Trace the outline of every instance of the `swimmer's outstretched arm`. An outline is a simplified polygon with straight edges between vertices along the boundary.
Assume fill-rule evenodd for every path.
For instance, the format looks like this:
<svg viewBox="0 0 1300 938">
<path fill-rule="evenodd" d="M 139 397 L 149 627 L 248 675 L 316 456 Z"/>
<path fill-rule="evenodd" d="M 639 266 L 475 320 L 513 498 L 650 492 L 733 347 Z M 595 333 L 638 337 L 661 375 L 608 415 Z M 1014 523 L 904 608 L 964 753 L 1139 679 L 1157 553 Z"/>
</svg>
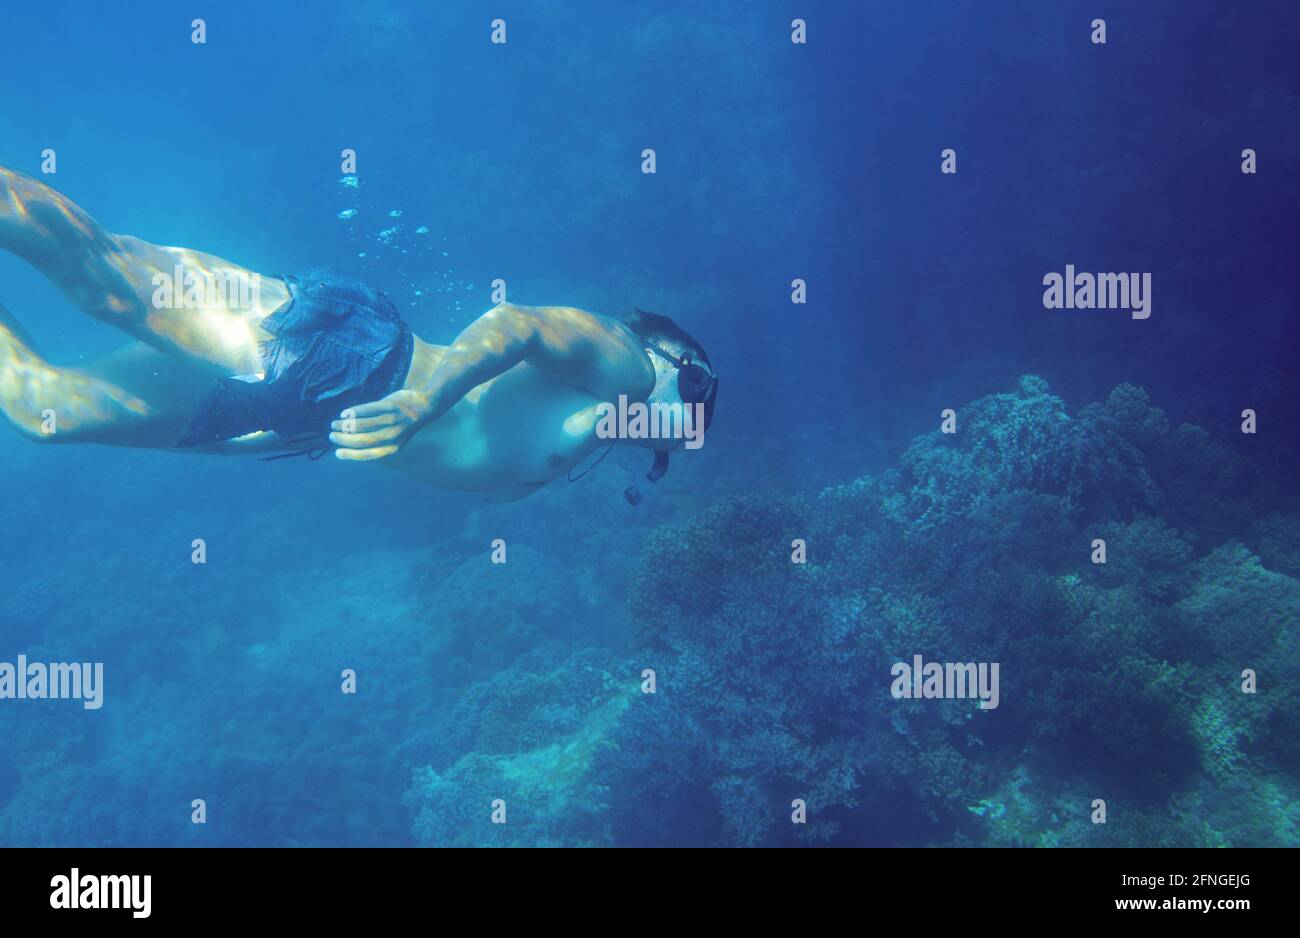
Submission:
<svg viewBox="0 0 1300 938">
<path fill-rule="evenodd" d="M 395 454 L 420 428 L 442 416 L 474 388 L 525 362 L 563 384 L 584 388 L 600 400 L 614 401 L 621 394 L 643 401 L 654 388 L 655 372 L 637 337 L 621 322 L 571 307 L 526 307 L 501 303 L 469 326 L 449 347 L 424 388 L 400 390 L 382 400 L 358 406 L 333 423 L 330 439 L 338 448 L 334 455 L 344 460 L 372 460 Z"/>
</svg>

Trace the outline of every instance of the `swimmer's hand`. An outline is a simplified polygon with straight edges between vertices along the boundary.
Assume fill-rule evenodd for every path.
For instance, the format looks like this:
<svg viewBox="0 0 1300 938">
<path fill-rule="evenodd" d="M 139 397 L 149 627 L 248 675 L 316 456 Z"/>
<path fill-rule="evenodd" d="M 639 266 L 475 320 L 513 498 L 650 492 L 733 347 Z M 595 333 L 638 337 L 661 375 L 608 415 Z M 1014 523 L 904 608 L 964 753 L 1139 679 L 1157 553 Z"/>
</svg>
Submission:
<svg viewBox="0 0 1300 938">
<path fill-rule="evenodd" d="M 366 461 L 379 459 L 395 454 L 428 422 L 431 411 L 428 391 L 403 388 L 380 400 L 347 409 L 332 424 L 329 439 L 337 448 L 334 452 L 336 458 L 349 461 Z"/>
<path fill-rule="evenodd" d="M 586 389 L 599 400 L 614 400 L 622 393 L 645 401 L 655 385 L 655 370 L 641 341 L 622 323 L 570 307 L 524 307 L 502 302 L 478 318 L 445 349 L 423 388 L 399 390 L 381 400 L 351 408 L 333 423 L 329 439 L 336 447 L 336 458 L 364 462 L 394 455 L 425 425 L 442 417 L 476 387 L 486 384 L 523 362 L 557 383 Z"/>
</svg>

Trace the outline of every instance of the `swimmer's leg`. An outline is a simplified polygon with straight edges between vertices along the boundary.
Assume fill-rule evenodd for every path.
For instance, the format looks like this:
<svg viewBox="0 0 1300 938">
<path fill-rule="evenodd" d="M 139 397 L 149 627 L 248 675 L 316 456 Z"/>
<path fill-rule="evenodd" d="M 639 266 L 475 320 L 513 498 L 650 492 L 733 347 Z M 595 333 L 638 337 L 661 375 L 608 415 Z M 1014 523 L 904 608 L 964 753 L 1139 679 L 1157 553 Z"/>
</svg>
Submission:
<svg viewBox="0 0 1300 938">
<path fill-rule="evenodd" d="M 75 368 L 58 367 L 43 360 L 13 319 L 0 305 L 0 414 L 27 439 L 43 443 L 87 443 L 157 449 L 174 449 L 200 398 L 211 388 L 212 378 L 206 372 L 140 343 L 132 343 Z M 273 433 L 259 433 L 222 443 L 186 448 L 180 452 L 225 455 L 281 452 L 290 447 Z"/>
<path fill-rule="evenodd" d="M 268 336 L 258 323 L 288 299 L 287 285 L 277 278 L 267 277 L 214 256 L 187 249 L 162 247 L 128 236 L 109 233 L 71 200 L 36 179 L 0 167 L 0 246 L 25 259 L 45 274 L 85 313 L 121 329 L 163 353 L 184 360 L 214 375 L 255 374 L 262 369 L 257 343 Z M 175 288 L 168 295 L 163 283 Z"/>
<path fill-rule="evenodd" d="M 148 432 L 156 417 L 156 409 L 145 400 L 104 379 L 85 372 L 53 366 L 41 357 L 6 310 L 0 306 L 0 412 L 21 434 L 34 441 L 47 443 L 78 442 L 99 442 L 147 446 L 163 437 Z"/>
</svg>

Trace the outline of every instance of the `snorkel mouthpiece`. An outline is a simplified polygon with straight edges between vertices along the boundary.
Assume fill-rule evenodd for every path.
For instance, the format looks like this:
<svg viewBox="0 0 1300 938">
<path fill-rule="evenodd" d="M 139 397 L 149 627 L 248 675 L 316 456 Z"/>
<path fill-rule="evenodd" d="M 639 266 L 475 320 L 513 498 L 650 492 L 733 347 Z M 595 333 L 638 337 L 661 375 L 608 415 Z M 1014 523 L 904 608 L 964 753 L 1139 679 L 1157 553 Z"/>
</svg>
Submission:
<svg viewBox="0 0 1300 938">
<path fill-rule="evenodd" d="M 660 450 L 655 452 L 654 463 L 646 475 L 646 479 L 651 483 L 655 483 L 662 479 L 668 470 L 669 462 L 669 452 Z M 642 495 L 636 486 L 629 486 L 624 492 L 624 496 L 630 505 L 636 506 L 642 501 Z"/>
<path fill-rule="evenodd" d="M 655 455 L 654 462 L 646 477 L 649 482 L 655 483 L 662 479 L 668 470 L 669 462 L 669 452 L 664 450 L 656 450 Z"/>
</svg>

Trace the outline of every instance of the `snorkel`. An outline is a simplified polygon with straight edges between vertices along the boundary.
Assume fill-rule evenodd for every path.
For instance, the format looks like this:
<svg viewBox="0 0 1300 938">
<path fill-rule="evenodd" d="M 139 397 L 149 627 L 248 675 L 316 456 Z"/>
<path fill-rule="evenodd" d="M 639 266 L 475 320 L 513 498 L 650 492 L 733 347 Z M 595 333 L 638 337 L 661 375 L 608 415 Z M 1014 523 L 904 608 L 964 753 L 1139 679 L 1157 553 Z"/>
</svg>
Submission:
<svg viewBox="0 0 1300 938">
<path fill-rule="evenodd" d="M 665 450 L 656 450 L 652 467 L 646 474 L 646 479 L 652 483 L 656 483 L 665 476 L 669 466 L 669 452 Z M 634 485 L 625 489 L 624 496 L 631 506 L 636 506 L 641 502 L 642 496 L 638 488 Z"/>
<path fill-rule="evenodd" d="M 678 371 L 677 390 L 682 403 L 687 406 L 704 405 L 704 429 L 707 430 L 711 423 L 716 399 L 719 380 L 717 376 L 692 359 L 689 352 L 682 357 L 675 356 L 654 344 L 646 344 L 647 351 L 672 365 Z M 656 449 L 653 463 L 646 475 L 647 482 L 656 483 L 666 475 L 669 467 L 669 449 Z M 634 507 L 643 499 L 639 489 L 634 485 L 624 490 L 624 498 Z"/>
</svg>

